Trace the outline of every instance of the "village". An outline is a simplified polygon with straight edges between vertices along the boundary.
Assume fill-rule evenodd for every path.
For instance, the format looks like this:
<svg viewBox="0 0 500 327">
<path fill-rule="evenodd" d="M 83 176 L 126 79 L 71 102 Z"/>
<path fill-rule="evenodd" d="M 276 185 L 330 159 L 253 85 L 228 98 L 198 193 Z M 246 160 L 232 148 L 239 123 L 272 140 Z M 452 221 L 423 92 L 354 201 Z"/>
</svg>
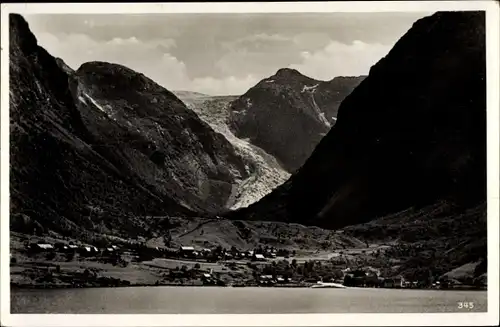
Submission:
<svg viewBox="0 0 500 327">
<path fill-rule="evenodd" d="M 175 248 L 149 247 L 143 244 L 111 244 L 105 247 L 101 247 L 73 242 L 25 242 L 24 248 L 19 252 L 25 255 L 11 255 L 11 266 L 24 267 L 28 269 L 19 269 L 17 275 L 29 274 L 37 287 L 96 287 L 162 285 L 187 286 L 276 287 L 312 287 L 319 284 L 332 284 L 345 287 L 398 288 L 425 289 L 449 289 L 465 287 L 460 282 L 447 278 L 419 280 L 409 280 L 400 275 L 392 276 L 384 276 L 380 269 L 351 262 L 340 252 L 331 256 L 328 260 L 305 256 L 292 251 L 267 246 L 244 250 L 233 247 L 226 249 L 220 246 L 209 248 L 182 245 Z M 130 278 L 134 271 L 155 275 L 143 280 Z M 102 266 L 115 273 L 108 276 Z M 72 269 L 73 265 L 78 265 L 78 269 Z M 24 262 L 17 261 L 24 256 Z M 23 286 L 22 282 L 13 285 Z"/>
</svg>

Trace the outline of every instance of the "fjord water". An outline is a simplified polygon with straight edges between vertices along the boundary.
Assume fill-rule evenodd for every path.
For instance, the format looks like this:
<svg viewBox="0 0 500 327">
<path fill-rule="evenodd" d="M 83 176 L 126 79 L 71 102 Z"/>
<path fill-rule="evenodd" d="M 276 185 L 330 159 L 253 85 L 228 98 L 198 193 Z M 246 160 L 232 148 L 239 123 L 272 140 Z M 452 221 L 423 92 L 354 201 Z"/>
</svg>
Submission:
<svg viewBox="0 0 500 327">
<path fill-rule="evenodd" d="M 487 291 L 400 290 L 355 288 L 343 289 L 277 288 L 230 288 L 208 287 L 130 287 L 123 288 L 56 289 L 52 290 L 11 290 L 11 313 L 36 313 L 127 314 L 228 314 L 232 313 L 245 314 L 310 313 L 404 313 L 419 312 L 428 313 L 451 312 L 487 312 Z M 458 308 L 460 303 L 473 303 L 473 308 Z"/>
</svg>

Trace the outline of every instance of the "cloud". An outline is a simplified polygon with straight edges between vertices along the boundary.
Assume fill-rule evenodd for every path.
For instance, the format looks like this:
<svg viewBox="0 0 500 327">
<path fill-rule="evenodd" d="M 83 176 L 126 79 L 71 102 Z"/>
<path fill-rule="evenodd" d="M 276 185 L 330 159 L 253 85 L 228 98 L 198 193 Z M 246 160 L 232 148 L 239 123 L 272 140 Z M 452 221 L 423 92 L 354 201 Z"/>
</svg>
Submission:
<svg viewBox="0 0 500 327">
<path fill-rule="evenodd" d="M 249 51 L 244 49 L 240 50 L 232 51 L 222 55 L 215 63 L 214 65 L 223 76 L 234 76 L 242 78 L 251 75 L 266 76 L 272 73 L 278 69 L 293 63 L 300 63 L 301 61 L 300 52 L 284 48 L 279 51 L 271 51 L 267 50 L 253 51 Z"/>
<path fill-rule="evenodd" d="M 324 47 L 332 41 L 328 34 L 320 32 L 303 32 L 298 34 L 293 37 L 293 41 L 296 48 L 302 50 L 307 50 L 309 51 L 315 49 L 319 49 Z"/>
<path fill-rule="evenodd" d="M 135 37 L 123 38 L 115 38 L 104 41 L 97 41 L 84 34 L 65 34 L 55 35 L 47 33 L 38 33 L 39 44 L 53 55 L 62 58 L 72 69 L 77 69 L 81 64 L 91 61 L 102 61 L 124 65 L 147 76 L 159 84 L 170 90 L 190 90 L 215 95 L 242 94 L 249 88 L 258 82 L 257 78 L 250 74 L 241 77 L 228 74 L 223 78 L 203 77 L 191 78 L 189 74 L 185 63 L 168 51 L 176 47 L 176 42 L 172 39 L 155 39 L 143 41 Z"/>
<path fill-rule="evenodd" d="M 263 78 L 271 75 L 280 68 L 295 67 L 305 74 L 320 79 L 330 79 L 338 75 L 351 75 L 366 74 L 370 66 L 388 51 L 389 47 L 409 29 L 415 20 L 429 13 L 331 13 L 205 14 L 170 14 L 74 14 L 70 15 L 52 14 L 39 14 L 26 16 L 32 30 L 45 48 L 54 55 L 63 58 L 72 68 L 78 68 L 82 63 L 97 60 L 119 63 L 141 72 L 170 89 L 191 89 L 195 87 L 213 90 L 215 84 L 222 88 L 216 93 L 224 93 L 223 88 L 228 88 L 228 93 L 234 93 L 239 86 L 239 93 L 245 92 L 244 85 L 256 78 Z"/>
<path fill-rule="evenodd" d="M 199 92 L 214 95 L 240 95 L 244 93 L 251 87 L 258 83 L 262 78 L 259 78 L 253 75 L 247 75 L 246 77 L 240 78 L 232 76 L 216 79 L 211 77 L 201 78 L 195 78 L 191 85 L 193 90 L 198 90 Z"/>
<path fill-rule="evenodd" d="M 229 42 L 224 42 L 223 45 L 228 48 L 233 48 L 237 47 L 240 48 L 255 47 L 256 44 L 261 45 L 275 45 L 278 43 L 289 43 L 293 41 L 293 38 L 288 37 L 278 34 L 274 34 L 259 33 L 255 34 L 250 34 L 240 38 L 234 40 Z"/>
<path fill-rule="evenodd" d="M 337 76 L 351 76 L 364 75 L 368 74 L 370 67 L 374 64 L 389 52 L 391 46 L 375 43 L 366 43 L 355 39 L 351 44 L 347 44 L 336 41 L 332 41 L 323 48 L 317 51 L 301 51 L 302 62 L 298 64 L 293 64 L 288 67 L 293 68 L 308 76 L 322 80 L 329 80 Z"/>
<path fill-rule="evenodd" d="M 62 33 L 58 34 L 40 33 L 37 36 L 40 44 L 55 56 L 61 57 L 70 66 L 76 70 L 82 63 L 90 61 L 103 61 L 121 64 L 144 74 L 169 90 L 190 90 L 214 95 L 235 94 L 242 94 L 259 81 L 283 67 L 295 68 L 305 75 L 322 80 L 329 80 L 340 75 L 363 75 L 368 73 L 371 66 L 389 52 L 390 46 L 377 43 L 368 43 L 356 40 L 349 44 L 327 39 L 324 34 L 299 34 L 292 38 L 287 38 L 277 34 L 254 34 L 235 40 L 211 65 L 203 60 L 203 65 L 210 65 L 218 74 L 203 76 L 191 76 L 186 62 L 173 54 L 177 46 L 176 40 L 167 38 L 154 38 L 144 40 L 134 36 L 120 38 L 116 37 L 106 40 L 96 40 L 85 34 L 76 33 L 72 34 Z M 207 59 L 202 55 L 194 58 L 200 60 Z M 248 42 L 255 44 L 248 48 Z M 261 47 L 254 47 L 258 43 Z"/>
</svg>

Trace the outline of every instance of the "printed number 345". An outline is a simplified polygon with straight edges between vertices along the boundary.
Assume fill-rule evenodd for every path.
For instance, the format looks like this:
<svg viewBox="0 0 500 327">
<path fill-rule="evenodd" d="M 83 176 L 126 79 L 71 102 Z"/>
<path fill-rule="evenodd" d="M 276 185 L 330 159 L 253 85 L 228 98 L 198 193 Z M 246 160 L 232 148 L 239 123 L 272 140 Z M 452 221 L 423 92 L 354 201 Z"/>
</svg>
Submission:
<svg viewBox="0 0 500 327">
<path fill-rule="evenodd" d="M 458 308 L 461 309 L 473 309 L 474 307 L 474 303 L 472 302 L 458 302 Z"/>
</svg>

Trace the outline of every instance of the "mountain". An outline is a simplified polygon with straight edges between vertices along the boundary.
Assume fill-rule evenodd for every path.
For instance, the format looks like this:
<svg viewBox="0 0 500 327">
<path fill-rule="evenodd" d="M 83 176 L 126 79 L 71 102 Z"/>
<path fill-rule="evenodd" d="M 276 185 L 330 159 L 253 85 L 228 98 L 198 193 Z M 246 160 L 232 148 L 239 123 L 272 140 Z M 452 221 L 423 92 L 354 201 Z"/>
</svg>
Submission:
<svg viewBox="0 0 500 327">
<path fill-rule="evenodd" d="M 399 228 L 393 232 L 398 234 L 409 219 L 418 211 L 420 216 L 444 219 L 451 221 L 465 219 L 466 226 L 475 223 L 476 238 L 486 240 L 486 215 L 484 203 L 486 198 L 486 93 L 485 56 L 485 18 L 483 12 L 440 12 L 431 16 L 418 20 L 385 57 L 371 68 L 369 74 L 340 105 L 336 124 L 321 141 L 304 165 L 285 183 L 263 199 L 247 208 L 227 214 L 229 218 L 238 219 L 293 222 L 335 229 L 350 225 L 360 224 L 399 212 Z M 466 216 L 465 211 L 479 206 L 481 215 Z M 449 228 L 443 230 L 441 235 L 452 235 Z M 271 112 L 280 112 L 275 106 Z M 434 205 L 438 205 L 440 210 L 434 210 Z M 365 227 L 366 235 L 371 232 Z"/>
<path fill-rule="evenodd" d="M 285 169 L 290 172 L 297 170 L 311 154 L 317 144 L 335 123 L 338 107 L 343 100 L 365 77 L 337 77 L 330 81 L 319 81 L 303 75 L 295 69 L 284 68 L 277 71 L 275 75 L 261 81 L 236 100 L 231 103 L 230 127 L 236 136 L 240 138 L 247 138 L 254 144 L 277 158 Z"/>
<path fill-rule="evenodd" d="M 191 100 L 202 99 L 210 97 L 210 95 L 205 94 L 197 92 L 182 90 L 178 90 L 176 91 L 172 91 L 173 95 L 174 94 L 180 99 L 184 101 L 185 100 Z"/>
<path fill-rule="evenodd" d="M 151 235 L 162 230 L 161 221 L 143 216 L 164 215 L 187 217 L 200 214 L 217 212 L 225 208 L 232 195 L 234 185 L 247 177 L 244 161 L 235 152 L 231 144 L 220 134 L 215 132 L 173 94 L 145 76 L 123 66 L 101 62 L 84 63 L 76 72 L 40 47 L 25 20 L 20 15 L 10 15 L 10 97 L 11 229 L 15 231 L 50 231 L 67 235 L 117 234 L 122 235 Z"/>
<path fill-rule="evenodd" d="M 232 194 L 234 185 L 247 176 L 244 162 L 224 136 L 215 132 L 181 101 L 173 94 L 143 75 L 122 66 L 99 62 L 83 64 L 76 73 L 78 84 L 76 92 L 80 112 L 85 113 L 92 119 L 87 122 L 88 127 L 103 144 L 116 144 L 111 150 L 110 158 L 121 163 L 128 174 L 138 176 L 144 185 L 164 196 L 171 196 L 179 202 L 197 212 L 217 212 L 225 207 Z M 105 117 L 120 129 L 111 130 L 108 123 L 96 118 L 100 116 Z"/>
<path fill-rule="evenodd" d="M 215 131 L 223 135 L 233 146 L 237 154 L 243 158 L 247 167 L 249 174 L 247 178 L 243 180 L 235 187 L 229 208 L 236 209 L 247 206 L 259 200 L 288 179 L 290 174 L 283 169 L 274 157 L 250 142 L 249 140 L 236 137 L 229 127 L 228 124 L 230 114 L 229 109 L 230 103 L 238 98 L 237 96 L 194 96 L 190 93 L 176 93 L 179 97 L 188 107 L 196 112 L 200 118 L 210 125 Z"/>
</svg>

